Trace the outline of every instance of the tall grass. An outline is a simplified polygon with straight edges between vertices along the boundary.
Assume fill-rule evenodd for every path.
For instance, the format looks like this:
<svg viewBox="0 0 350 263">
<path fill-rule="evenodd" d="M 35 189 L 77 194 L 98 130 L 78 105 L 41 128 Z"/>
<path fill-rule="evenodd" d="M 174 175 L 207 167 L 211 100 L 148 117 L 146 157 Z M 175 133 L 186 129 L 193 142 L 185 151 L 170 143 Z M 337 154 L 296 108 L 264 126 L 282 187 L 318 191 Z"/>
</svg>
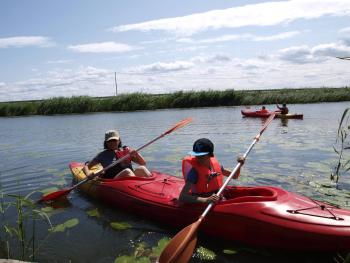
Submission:
<svg viewBox="0 0 350 263">
<path fill-rule="evenodd" d="M 24 260 L 35 260 L 35 247 L 37 246 L 35 238 L 36 236 L 36 221 L 39 219 L 44 219 L 49 225 L 51 229 L 52 227 L 50 220 L 46 213 L 36 208 L 35 202 L 29 199 L 30 194 L 26 196 L 5 194 L 0 191 L 0 211 L 2 218 L 0 233 L 0 242 L 6 245 L 5 253 L 7 258 L 18 258 Z M 9 210 L 13 210 L 16 216 L 16 220 L 10 219 L 10 221 L 5 222 L 5 213 L 13 213 Z"/>
<path fill-rule="evenodd" d="M 336 142 L 333 148 L 335 152 L 338 156 L 337 165 L 335 166 L 334 173 L 331 174 L 331 179 L 338 183 L 341 174 L 345 173 L 350 171 L 350 157 L 349 153 L 350 147 L 350 141 L 348 136 L 350 135 L 350 107 L 344 110 L 342 115 L 341 120 L 339 124 L 337 135 Z"/>
<path fill-rule="evenodd" d="M 183 91 L 167 94 L 150 94 L 140 93 L 124 94 L 112 97 L 97 98 L 85 96 L 72 97 L 68 98 L 60 97 L 39 101 L 5 102 L 0 103 L 0 116 L 42 115 L 63 114 L 95 112 L 122 111 L 151 110 L 169 108 L 211 107 L 222 106 L 255 105 L 281 103 L 291 103 L 289 104 L 302 103 L 335 102 L 342 101 L 350 101 L 350 88 L 346 87 L 344 88 L 322 88 L 288 89 L 270 90 L 238 91 L 232 90 L 216 91 L 212 90 L 204 91 Z"/>
</svg>

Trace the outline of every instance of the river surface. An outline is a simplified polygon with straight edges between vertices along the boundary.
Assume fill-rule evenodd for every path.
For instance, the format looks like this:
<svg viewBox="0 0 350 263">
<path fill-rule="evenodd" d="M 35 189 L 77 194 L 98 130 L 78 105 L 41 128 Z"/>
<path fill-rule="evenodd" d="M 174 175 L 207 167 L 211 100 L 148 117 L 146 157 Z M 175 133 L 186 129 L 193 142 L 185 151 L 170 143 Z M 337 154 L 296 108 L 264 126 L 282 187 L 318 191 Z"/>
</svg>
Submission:
<svg viewBox="0 0 350 263">
<path fill-rule="evenodd" d="M 24 195 L 36 191 L 30 198 L 36 199 L 41 196 L 41 191 L 70 187 L 73 181 L 67 164 L 72 161 L 84 162 L 89 160 L 103 148 L 104 132 L 109 129 L 116 128 L 121 132 L 122 143 L 136 149 L 163 133 L 180 120 L 189 117 L 195 119 L 192 123 L 145 148 L 142 153 L 150 170 L 155 169 L 181 177 L 181 158 L 190 151 L 195 140 L 205 136 L 214 142 L 216 156 L 223 166 L 230 169 L 235 168 L 237 155 L 245 152 L 264 122 L 258 118 L 242 118 L 240 111 L 242 107 L 216 107 L 218 108 L 180 109 L 123 113 L 106 113 L 70 115 L 0 118 L 0 190 L 6 194 Z M 339 121 L 344 110 L 350 106 L 349 102 L 332 103 L 289 105 L 290 112 L 304 113 L 304 119 L 282 121 L 278 119 L 273 120 L 249 155 L 242 169 L 240 178 L 232 183 L 238 185 L 266 185 L 279 186 L 287 190 L 329 202 L 350 209 L 350 191 L 349 174 L 343 174 L 340 178 L 337 190 L 329 178 L 337 162 L 337 155 L 333 149 L 335 143 Z M 74 191 L 69 194 L 67 201 L 59 206 L 48 207 L 44 204 L 38 204 L 36 208 L 47 213 L 53 225 L 59 225 L 73 219 L 74 223 L 60 231 L 52 233 L 47 231 L 48 225 L 38 219 L 35 226 L 36 249 L 35 262 L 115 262 L 139 262 L 121 260 L 141 255 L 147 258 L 152 248 L 156 247 L 159 240 L 172 237 L 178 231 L 142 218 L 104 205 Z M 215 255 L 215 262 L 333 262 L 332 258 L 310 254 L 291 253 L 276 251 L 269 251 L 232 244 L 200 236 L 198 246 L 204 250 L 197 252 L 190 262 L 211 262 L 204 259 Z M 16 210 L 12 207 L 1 215 L 0 241 L 5 241 L 3 226 L 16 223 Z M 110 222 L 124 222 L 132 227 L 124 230 L 117 230 L 110 226 Z M 17 244 L 14 240 L 10 245 L 10 253 L 16 254 Z M 7 249 L 1 248 L 0 258 L 5 258 Z M 266 107 L 273 110 L 273 104 Z"/>
</svg>

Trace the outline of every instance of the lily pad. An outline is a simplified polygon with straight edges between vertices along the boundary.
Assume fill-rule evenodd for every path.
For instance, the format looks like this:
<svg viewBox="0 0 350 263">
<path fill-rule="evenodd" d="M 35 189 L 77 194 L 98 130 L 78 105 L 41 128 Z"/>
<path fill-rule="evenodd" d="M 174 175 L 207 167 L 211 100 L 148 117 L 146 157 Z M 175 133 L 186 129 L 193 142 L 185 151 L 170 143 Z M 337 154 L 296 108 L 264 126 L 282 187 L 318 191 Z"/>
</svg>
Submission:
<svg viewBox="0 0 350 263">
<path fill-rule="evenodd" d="M 92 217 L 100 217 L 100 214 L 97 208 L 92 210 L 87 211 L 87 214 Z"/>
<path fill-rule="evenodd" d="M 69 220 L 68 219 L 65 223 L 54 226 L 52 229 L 49 230 L 52 232 L 64 232 L 67 228 L 71 228 L 75 226 L 79 223 L 79 220 L 75 218 Z"/>
<path fill-rule="evenodd" d="M 113 229 L 118 230 L 124 230 L 132 227 L 131 225 L 125 222 L 111 222 L 110 224 Z"/>
</svg>

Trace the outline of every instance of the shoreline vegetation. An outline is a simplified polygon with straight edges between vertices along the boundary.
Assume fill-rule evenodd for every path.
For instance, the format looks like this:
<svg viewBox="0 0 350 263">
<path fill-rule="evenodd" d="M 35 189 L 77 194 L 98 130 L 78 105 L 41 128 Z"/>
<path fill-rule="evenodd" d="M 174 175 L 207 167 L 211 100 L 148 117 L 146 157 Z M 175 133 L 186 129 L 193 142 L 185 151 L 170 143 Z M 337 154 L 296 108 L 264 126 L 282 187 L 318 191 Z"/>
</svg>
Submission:
<svg viewBox="0 0 350 263">
<path fill-rule="evenodd" d="M 107 97 L 91 97 L 87 96 L 63 97 L 56 97 L 44 100 L 5 102 L 0 102 L 0 117 L 6 117 L 15 116 L 38 115 L 71 114 L 78 113 L 125 111 L 150 110 L 178 108 L 212 107 L 223 106 L 256 105 L 281 103 L 294 104 L 350 101 L 350 87 L 334 88 L 323 87 L 321 88 L 282 89 L 266 90 L 234 90 L 234 89 L 219 91 L 214 90 L 202 91 L 182 91 L 166 94 L 157 94 L 133 93 Z"/>
</svg>

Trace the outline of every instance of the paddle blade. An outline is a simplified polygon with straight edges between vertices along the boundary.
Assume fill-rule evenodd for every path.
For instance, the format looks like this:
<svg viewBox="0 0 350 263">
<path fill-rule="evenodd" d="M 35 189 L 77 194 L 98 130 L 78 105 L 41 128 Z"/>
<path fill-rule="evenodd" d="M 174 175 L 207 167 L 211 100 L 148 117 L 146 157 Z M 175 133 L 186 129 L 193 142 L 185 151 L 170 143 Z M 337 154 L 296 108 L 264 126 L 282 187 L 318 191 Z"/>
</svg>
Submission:
<svg viewBox="0 0 350 263">
<path fill-rule="evenodd" d="M 168 244 L 164 249 L 161 254 L 159 258 L 159 263 L 165 263 L 188 262 L 192 256 L 194 250 L 196 245 L 197 239 L 197 232 L 200 222 L 201 224 L 202 216 L 197 221 L 186 227 L 179 232 L 176 236 L 172 238 Z"/>
<path fill-rule="evenodd" d="M 164 133 L 164 135 L 166 135 L 184 126 L 193 121 L 194 120 L 190 117 L 188 118 L 187 118 L 181 121 L 174 125 L 174 126 Z"/>
<path fill-rule="evenodd" d="M 61 197 L 68 194 L 72 189 L 73 188 L 68 188 L 70 189 L 65 189 L 54 192 L 43 196 L 39 201 L 45 202 L 52 201 Z"/>
</svg>

